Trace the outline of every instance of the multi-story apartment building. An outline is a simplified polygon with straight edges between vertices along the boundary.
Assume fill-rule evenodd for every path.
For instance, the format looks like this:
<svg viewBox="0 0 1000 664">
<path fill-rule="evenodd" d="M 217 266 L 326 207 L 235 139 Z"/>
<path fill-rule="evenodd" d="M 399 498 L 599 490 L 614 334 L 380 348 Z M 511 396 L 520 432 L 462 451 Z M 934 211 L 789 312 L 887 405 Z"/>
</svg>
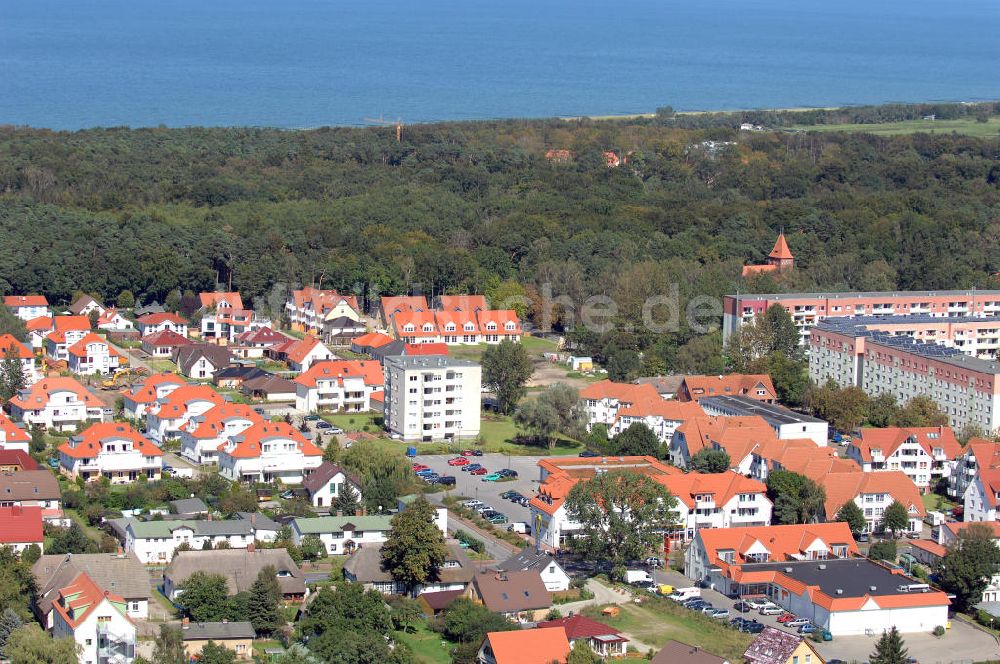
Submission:
<svg viewBox="0 0 1000 664">
<path fill-rule="evenodd" d="M 607 380 L 602 380 L 588 385 L 580 391 L 580 397 L 586 412 L 588 432 L 596 423 L 604 424 L 610 428 L 617 419 L 620 410 L 641 404 L 659 401 L 664 401 L 653 386 L 649 384 L 618 383 Z"/>
<path fill-rule="evenodd" d="M 917 396 L 929 396 L 948 417 L 950 426 L 958 429 L 973 425 L 985 432 L 997 431 L 1000 425 L 1000 362 L 970 357 L 957 349 L 917 341 L 909 337 L 888 335 L 883 332 L 869 330 L 846 321 L 826 321 L 813 328 L 810 340 L 809 373 L 814 383 L 823 384 L 831 380 L 842 386 L 858 386 L 870 395 L 892 394 L 901 404 Z"/>
<path fill-rule="evenodd" d="M 306 371 L 295 378 L 296 392 L 296 410 L 306 413 L 322 411 L 364 412 L 372 409 L 371 397 L 382 390 L 384 385 L 383 371 L 379 362 L 372 360 L 328 360 L 315 363 Z"/>
<path fill-rule="evenodd" d="M 693 418 L 706 416 L 704 410 L 695 402 L 680 402 L 673 400 L 659 399 L 655 401 L 647 401 L 620 408 L 615 419 L 608 430 L 609 436 L 614 436 L 623 432 L 634 424 L 642 424 L 649 428 L 656 436 L 660 442 L 669 445 L 677 428 L 686 421 Z"/>
<path fill-rule="evenodd" d="M 254 425 L 263 422 L 264 418 L 253 410 L 248 404 L 224 403 L 191 418 L 180 434 L 181 445 L 180 454 L 196 463 L 203 464 L 218 463 L 219 447 L 228 441 L 231 436 L 237 435 Z"/>
<path fill-rule="evenodd" d="M 481 384 L 481 367 L 477 363 L 443 356 L 397 356 L 386 358 L 384 366 L 385 390 L 385 427 L 395 436 L 407 441 L 425 441 L 476 437 L 480 430 Z"/>
<path fill-rule="evenodd" d="M 716 528 L 762 526 L 771 524 L 772 504 L 767 497 L 767 488 L 763 483 L 732 472 L 714 474 L 702 474 L 664 475 L 662 483 L 677 500 L 675 529 L 670 532 L 671 539 L 684 542 L 690 541 L 698 530 L 705 528 Z"/>
<path fill-rule="evenodd" d="M 122 389 L 123 405 L 123 410 L 126 417 L 137 420 L 145 417 L 148 407 L 159 399 L 164 398 L 176 389 L 187 384 L 183 378 L 173 373 L 161 373 L 151 375 L 138 384 Z"/>
<path fill-rule="evenodd" d="M 725 396 L 744 396 L 761 402 L 772 403 L 777 402 L 777 394 L 770 376 L 766 374 L 729 374 L 716 376 L 698 375 L 690 375 L 684 376 L 676 392 L 676 399 L 683 402 L 697 401 L 704 397 Z"/>
<path fill-rule="evenodd" d="M 48 359 L 58 361 L 69 361 L 69 348 L 91 334 L 91 327 L 89 319 L 85 316 L 69 316 L 53 316 L 51 330 L 45 337 L 45 353 Z"/>
<path fill-rule="evenodd" d="M 29 427 L 36 426 L 63 431 L 69 431 L 93 422 L 100 422 L 104 418 L 105 409 L 102 403 L 82 385 L 73 378 L 61 377 L 42 378 L 28 388 L 21 391 L 9 401 L 10 411 L 13 418 L 22 421 Z"/>
<path fill-rule="evenodd" d="M 830 472 L 816 479 L 824 489 L 826 496 L 824 507 L 826 521 L 836 521 L 838 513 L 848 501 L 854 502 L 863 512 L 867 523 L 866 532 L 875 532 L 880 526 L 885 510 L 894 502 L 900 502 L 907 510 L 909 519 L 907 531 L 920 534 L 926 512 L 919 492 L 909 477 L 900 471 L 872 472 Z"/>
<path fill-rule="evenodd" d="M 915 427 L 905 428 L 893 427 L 889 428 L 862 428 L 859 435 L 846 447 L 846 455 L 858 463 L 864 472 L 901 471 L 924 493 L 935 487 L 938 482 L 949 477 L 955 462 L 962 449 L 950 427 Z"/>
<path fill-rule="evenodd" d="M 188 337 L 189 326 L 190 322 L 177 314 L 168 312 L 161 312 L 147 314 L 140 317 L 136 320 L 136 327 L 142 337 L 152 334 L 169 330 L 183 337 Z"/>
<path fill-rule="evenodd" d="M 58 448 L 60 469 L 63 474 L 74 479 L 78 477 L 88 481 L 106 478 L 113 484 L 131 483 L 141 476 L 151 480 L 160 480 L 163 454 L 159 448 L 125 423 L 107 422 L 90 425 L 83 433 L 72 436 Z"/>
<path fill-rule="evenodd" d="M 276 481 L 291 484 L 298 484 L 322 463 L 322 450 L 303 436 L 297 429 L 286 423 L 264 421 L 256 424 L 231 437 L 218 448 L 219 472 L 229 480 L 271 483 Z"/>
<path fill-rule="evenodd" d="M 723 333 L 724 343 L 742 325 L 774 304 L 780 304 L 788 311 L 800 332 L 803 346 L 808 346 L 811 328 L 822 320 L 837 318 L 861 316 L 928 316 L 937 318 L 990 317 L 1000 315 L 1000 291 L 950 291 L 857 292 L 837 293 L 742 294 L 725 296 L 723 302 Z"/>
</svg>

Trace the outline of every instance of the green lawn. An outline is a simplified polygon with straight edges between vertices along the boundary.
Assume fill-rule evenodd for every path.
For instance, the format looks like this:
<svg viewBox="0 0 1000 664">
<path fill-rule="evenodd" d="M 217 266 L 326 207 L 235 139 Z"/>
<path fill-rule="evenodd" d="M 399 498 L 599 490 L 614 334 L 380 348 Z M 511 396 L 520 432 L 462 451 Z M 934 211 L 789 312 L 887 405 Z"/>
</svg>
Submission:
<svg viewBox="0 0 1000 664">
<path fill-rule="evenodd" d="M 583 444 L 557 433 L 555 446 L 550 450 L 541 447 L 517 444 L 513 440 L 519 431 L 510 416 L 501 416 L 492 413 L 481 417 L 480 434 L 484 442 L 482 447 L 483 451 L 517 455 L 537 455 L 541 454 L 562 455 L 574 454 L 583 450 Z"/>
<path fill-rule="evenodd" d="M 162 359 L 151 359 L 146 362 L 155 373 L 168 372 L 177 372 L 177 366 L 173 361 Z"/>
<path fill-rule="evenodd" d="M 921 496 L 926 510 L 943 511 L 949 511 L 958 505 L 957 503 L 944 496 L 933 493 L 928 493 Z"/>
<path fill-rule="evenodd" d="M 930 133 L 957 133 L 977 137 L 997 137 L 1000 132 L 1000 117 L 991 117 L 987 123 L 978 122 L 973 118 L 968 118 L 953 120 L 917 120 L 878 124 L 805 125 L 792 126 L 792 129 L 800 131 L 836 132 L 861 132 L 882 135 L 897 135 L 921 132 Z"/>
<path fill-rule="evenodd" d="M 688 610 L 665 599 L 650 598 L 641 605 L 631 604 L 622 605 L 618 617 L 600 615 L 603 606 L 585 608 L 582 613 L 594 619 L 627 633 L 643 643 L 660 648 L 669 640 L 674 639 L 692 645 L 697 645 L 714 654 L 725 658 L 730 661 L 742 661 L 742 656 L 754 636 L 728 628 L 727 623 Z"/>
<path fill-rule="evenodd" d="M 81 527 L 88 537 L 99 544 L 101 543 L 104 533 L 89 524 L 76 509 L 70 509 L 64 509 L 64 514 Z"/>
<path fill-rule="evenodd" d="M 420 664 L 446 664 L 451 662 L 450 650 L 453 646 L 442 639 L 440 635 L 429 629 L 425 623 L 420 622 L 413 633 L 408 633 L 397 631 L 393 633 L 393 638 L 400 643 L 404 643 L 413 651 L 415 660 Z"/>
<path fill-rule="evenodd" d="M 380 426 L 375 424 L 374 419 L 378 414 L 373 413 L 321 413 L 322 419 L 333 425 L 342 429 L 346 432 L 363 431 L 366 425 L 369 432 L 377 435 L 382 429 Z"/>
</svg>

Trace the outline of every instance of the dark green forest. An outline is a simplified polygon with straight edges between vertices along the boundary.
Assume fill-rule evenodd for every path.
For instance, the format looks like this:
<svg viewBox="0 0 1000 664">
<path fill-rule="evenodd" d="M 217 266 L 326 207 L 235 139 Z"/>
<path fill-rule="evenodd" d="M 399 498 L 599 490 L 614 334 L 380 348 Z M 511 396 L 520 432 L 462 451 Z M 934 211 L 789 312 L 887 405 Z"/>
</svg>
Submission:
<svg viewBox="0 0 1000 664">
<path fill-rule="evenodd" d="M 701 128 L 679 128 L 670 117 L 609 121 L 508 121 L 406 126 L 399 144 L 393 128 L 324 128 L 306 131 L 266 129 L 97 129 L 70 133 L 10 127 L 0 129 L 0 290 L 10 293 L 45 292 L 53 303 L 65 303 L 79 289 L 113 300 L 127 288 L 141 301 L 162 300 L 171 292 L 230 286 L 261 307 L 277 300 L 272 286 L 317 282 L 360 295 L 369 305 L 381 294 L 411 291 L 523 293 L 535 301 L 544 284 L 576 301 L 597 293 L 614 297 L 622 320 L 639 321 L 643 299 L 678 284 L 682 301 L 699 294 L 760 291 L 989 287 L 1000 263 L 1000 140 L 936 134 L 884 137 L 845 133 L 738 132 L 739 116 Z M 741 283 L 741 265 L 763 260 L 782 228 L 798 263 L 794 274 Z M 692 335 L 683 329 L 666 337 L 620 332 L 616 344 L 642 350 L 658 345 L 667 364 Z M 629 156 L 627 165 L 608 169 L 601 154 L 610 149 Z M 570 149 L 575 156 L 565 164 L 545 160 L 547 149 Z"/>
</svg>

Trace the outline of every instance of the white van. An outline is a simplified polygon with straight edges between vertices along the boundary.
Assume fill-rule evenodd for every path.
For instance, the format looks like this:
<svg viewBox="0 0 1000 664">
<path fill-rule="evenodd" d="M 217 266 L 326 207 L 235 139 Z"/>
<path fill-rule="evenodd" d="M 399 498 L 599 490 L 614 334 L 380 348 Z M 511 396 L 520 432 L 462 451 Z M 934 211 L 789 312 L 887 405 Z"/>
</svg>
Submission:
<svg viewBox="0 0 1000 664">
<path fill-rule="evenodd" d="M 689 587 L 685 588 L 676 588 L 667 598 L 677 602 L 682 602 L 688 599 L 699 597 L 701 597 L 701 589 L 697 587 Z"/>
<path fill-rule="evenodd" d="M 526 522 L 512 522 L 507 529 L 510 532 L 521 534 L 530 535 L 531 531 L 530 525 Z"/>
<path fill-rule="evenodd" d="M 625 580 L 627 584 L 646 583 L 652 583 L 653 579 L 647 571 L 643 570 L 626 570 L 625 576 Z"/>
</svg>

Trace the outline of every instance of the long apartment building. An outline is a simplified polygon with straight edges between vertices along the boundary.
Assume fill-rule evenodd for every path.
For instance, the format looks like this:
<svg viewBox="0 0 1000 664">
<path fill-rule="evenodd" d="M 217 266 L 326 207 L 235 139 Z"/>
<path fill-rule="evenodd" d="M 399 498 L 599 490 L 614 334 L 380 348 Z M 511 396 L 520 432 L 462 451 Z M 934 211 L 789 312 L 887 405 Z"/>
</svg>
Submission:
<svg viewBox="0 0 1000 664">
<path fill-rule="evenodd" d="M 424 441 L 476 437 L 480 430 L 481 366 L 471 361 L 454 359 L 447 356 L 395 356 L 386 358 L 384 368 L 385 394 L 385 427 L 395 436 L 407 441 Z"/>
<path fill-rule="evenodd" d="M 756 294 L 726 295 L 723 300 L 723 333 L 724 343 L 742 325 L 765 311 L 773 304 L 780 304 L 788 311 L 800 332 L 802 345 L 808 347 L 810 332 L 814 326 L 825 319 L 866 316 L 917 316 L 929 318 L 986 318 L 1000 316 L 1000 291 L 953 290 L 940 291 Z"/>
<path fill-rule="evenodd" d="M 949 418 L 949 425 L 959 429 L 967 425 L 976 425 L 986 432 L 992 432 L 1000 427 L 1000 362 L 970 357 L 957 349 L 917 341 L 909 337 L 891 335 L 852 324 L 848 321 L 825 321 L 814 328 L 810 337 L 809 374 L 811 379 L 820 385 L 832 380 L 842 386 L 858 386 L 870 395 L 892 394 L 901 404 L 917 396 L 930 396 Z"/>
</svg>

